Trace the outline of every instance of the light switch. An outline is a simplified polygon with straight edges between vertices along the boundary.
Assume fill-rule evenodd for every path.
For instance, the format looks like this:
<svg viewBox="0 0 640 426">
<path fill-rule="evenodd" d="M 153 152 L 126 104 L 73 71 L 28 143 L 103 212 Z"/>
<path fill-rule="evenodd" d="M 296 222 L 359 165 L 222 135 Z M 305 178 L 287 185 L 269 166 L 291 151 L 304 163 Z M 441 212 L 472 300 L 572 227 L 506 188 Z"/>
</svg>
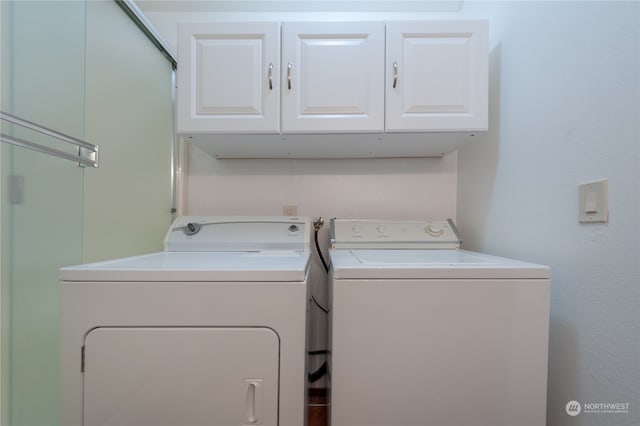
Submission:
<svg viewBox="0 0 640 426">
<path fill-rule="evenodd" d="M 593 214 L 597 213 L 598 209 L 597 200 L 597 192 L 593 190 L 587 190 L 586 193 L 585 200 L 584 213 L 589 214 Z"/>
<path fill-rule="evenodd" d="M 579 185 L 579 222 L 608 222 L 608 180 L 605 179 L 597 181 L 589 182 Z"/>
</svg>

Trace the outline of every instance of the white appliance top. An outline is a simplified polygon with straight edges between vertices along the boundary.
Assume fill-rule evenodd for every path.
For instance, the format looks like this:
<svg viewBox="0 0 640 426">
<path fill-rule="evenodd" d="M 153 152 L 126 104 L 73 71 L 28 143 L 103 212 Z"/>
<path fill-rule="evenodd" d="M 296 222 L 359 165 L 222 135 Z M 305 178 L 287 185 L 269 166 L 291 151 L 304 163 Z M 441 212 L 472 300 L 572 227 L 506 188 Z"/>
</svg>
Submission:
<svg viewBox="0 0 640 426">
<path fill-rule="evenodd" d="M 331 247 L 335 249 L 349 249 L 353 248 L 376 249 L 450 249 L 459 248 L 461 238 L 454 224 L 450 219 L 446 221 L 403 221 L 352 219 L 335 219 L 331 219 Z"/>
<path fill-rule="evenodd" d="M 453 221 L 403 221 L 346 219 L 331 219 L 331 239 L 332 247 L 330 253 L 334 279 L 341 279 L 484 279 L 550 278 L 550 271 L 549 267 L 473 252 L 459 250 L 461 239 Z"/>
<path fill-rule="evenodd" d="M 384 279 L 500 279 L 548 279 L 550 275 L 550 267 L 515 260 L 462 250 L 372 250 L 368 249 L 356 250 L 347 250 L 331 249 L 330 254 L 334 279 L 365 279 L 369 280 Z"/>
<path fill-rule="evenodd" d="M 62 268 L 60 274 L 61 281 L 169 282 L 304 282 L 309 268 L 309 258 L 310 222 L 308 218 L 292 217 L 221 217 L 189 216 L 176 219 L 167 233 L 165 240 L 165 251 L 156 253 Z"/>
</svg>

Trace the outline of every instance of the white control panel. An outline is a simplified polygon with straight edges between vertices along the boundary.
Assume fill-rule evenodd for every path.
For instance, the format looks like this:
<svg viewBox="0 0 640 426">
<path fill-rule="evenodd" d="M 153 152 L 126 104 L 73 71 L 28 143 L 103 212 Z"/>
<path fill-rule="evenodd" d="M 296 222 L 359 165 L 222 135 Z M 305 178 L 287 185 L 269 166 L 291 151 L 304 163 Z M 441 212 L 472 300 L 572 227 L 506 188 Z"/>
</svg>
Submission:
<svg viewBox="0 0 640 426">
<path fill-rule="evenodd" d="M 450 219 L 443 221 L 399 221 L 355 219 L 331 219 L 331 247 L 335 249 L 350 249 L 354 248 L 369 249 L 457 249 L 462 241 L 454 224 Z"/>
<path fill-rule="evenodd" d="M 172 251 L 252 251 L 283 250 L 308 251 L 310 238 L 310 223 L 309 218 L 301 217 L 277 217 L 195 216 L 183 216 L 176 219 L 165 236 L 165 251 Z"/>
</svg>

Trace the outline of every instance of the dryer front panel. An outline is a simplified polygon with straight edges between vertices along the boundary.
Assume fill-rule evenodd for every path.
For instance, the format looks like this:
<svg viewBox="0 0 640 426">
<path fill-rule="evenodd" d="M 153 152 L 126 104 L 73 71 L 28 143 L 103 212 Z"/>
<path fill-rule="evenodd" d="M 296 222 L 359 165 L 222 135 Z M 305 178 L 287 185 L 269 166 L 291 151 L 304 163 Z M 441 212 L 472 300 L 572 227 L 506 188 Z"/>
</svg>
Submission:
<svg viewBox="0 0 640 426">
<path fill-rule="evenodd" d="M 207 425 L 216 426 L 255 425 L 276 426 L 278 422 L 279 358 L 279 336 L 270 328 L 222 327 L 99 327 L 86 334 L 84 349 L 84 426 L 123 425 L 150 426 L 194 426 Z"/>
</svg>

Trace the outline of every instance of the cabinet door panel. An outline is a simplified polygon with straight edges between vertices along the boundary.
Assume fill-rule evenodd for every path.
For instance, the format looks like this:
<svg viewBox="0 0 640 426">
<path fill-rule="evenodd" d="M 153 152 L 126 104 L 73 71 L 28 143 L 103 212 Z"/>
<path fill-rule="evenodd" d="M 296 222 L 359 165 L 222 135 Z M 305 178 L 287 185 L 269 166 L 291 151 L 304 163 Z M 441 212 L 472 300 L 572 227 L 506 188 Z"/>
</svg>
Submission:
<svg viewBox="0 0 640 426">
<path fill-rule="evenodd" d="M 406 68 L 400 84 L 404 99 L 403 111 L 410 113 L 429 113 L 448 112 L 465 113 L 469 111 L 472 99 L 470 95 L 469 40 L 465 38 L 442 38 L 424 39 L 416 38 L 405 41 L 406 59 L 403 64 Z M 438 61 L 426 61 L 421 58 L 438 58 Z"/>
<path fill-rule="evenodd" d="M 477 21 L 431 21 L 427 22 L 393 22 L 387 24 L 387 91 L 386 129 L 392 131 L 405 131 L 428 130 L 438 131 L 467 130 L 482 130 L 487 128 L 488 70 L 487 22 Z"/>
<path fill-rule="evenodd" d="M 260 114 L 262 106 L 261 101 L 261 44 L 260 40 L 235 40 L 203 38 L 196 40 L 197 54 L 196 87 L 200 89 L 196 91 L 196 107 L 195 111 L 197 115 L 214 114 Z"/>
<path fill-rule="evenodd" d="M 111 328 L 105 327 L 92 330 L 85 339 L 84 405 L 84 426 L 126 425 L 149 426 L 227 426 L 251 424 L 274 426 L 278 423 L 279 340 L 274 331 L 266 328 L 223 328 L 205 327 L 199 328 L 171 327 Z"/>
<path fill-rule="evenodd" d="M 362 132 L 383 131 L 384 118 L 384 23 L 284 23 L 283 28 L 282 82 L 283 86 L 282 113 L 282 132 Z"/>
<path fill-rule="evenodd" d="M 279 48 L 280 40 L 278 23 L 186 23 L 179 26 L 178 111 L 178 129 L 179 133 L 274 132 L 279 131 Z"/>
</svg>

